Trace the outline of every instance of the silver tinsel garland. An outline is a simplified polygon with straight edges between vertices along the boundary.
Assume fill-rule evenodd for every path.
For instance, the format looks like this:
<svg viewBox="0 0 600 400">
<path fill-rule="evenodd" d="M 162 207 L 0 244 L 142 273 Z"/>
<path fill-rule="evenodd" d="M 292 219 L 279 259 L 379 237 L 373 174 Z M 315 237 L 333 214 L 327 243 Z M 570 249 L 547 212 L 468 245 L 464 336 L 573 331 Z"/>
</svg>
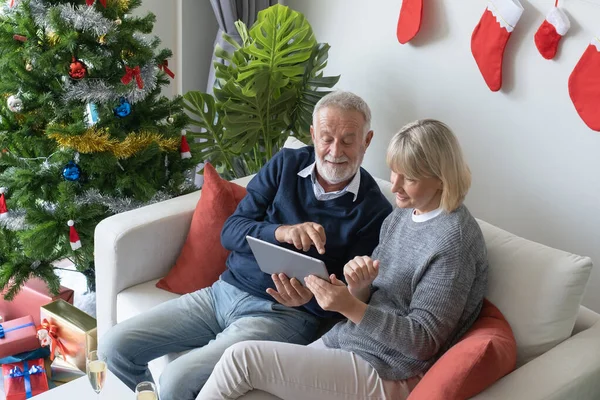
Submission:
<svg viewBox="0 0 600 400">
<path fill-rule="evenodd" d="M 100 103 L 115 102 L 121 97 L 125 97 L 131 104 L 144 100 L 157 86 L 157 66 L 152 64 L 147 64 L 141 67 L 140 75 L 144 84 L 144 89 L 138 89 L 134 78 L 130 84 L 130 89 L 128 92 L 120 93 L 104 81 L 99 79 L 87 79 L 82 81 L 74 82 L 68 79 L 64 82 L 65 92 L 62 99 L 66 102 L 77 100 L 85 103 L 90 102 Z"/>
<path fill-rule="evenodd" d="M 48 11 L 49 11 L 49 7 L 45 5 L 44 1 L 36 0 L 31 0 L 29 5 L 30 9 L 35 21 L 36 25 L 37 25 L 46 29 L 50 29 L 50 22 L 47 17 Z"/>
<path fill-rule="evenodd" d="M 72 25 L 75 30 L 82 31 L 92 32 L 97 37 L 107 34 L 116 28 L 115 22 L 104 17 L 93 7 L 87 6 L 88 5 L 75 6 L 71 4 L 64 4 L 57 7 L 60 11 L 62 19 Z"/>
<path fill-rule="evenodd" d="M 153 62 L 140 67 L 142 71 L 140 75 L 144 83 L 144 88 L 140 90 L 133 79 L 126 92 L 120 91 L 114 86 L 101 79 L 87 79 L 83 81 L 74 82 L 67 78 L 64 83 L 65 92 L 63 96 L 64 102 L 75 101 L 103 103 L 110 102 L 117 102 L 120 97 L 125 97 L 131 105 L 145 99 L 157 86 L 157 80 L 158 68 Z M 77 31 L 90 31 L 97 36 L 105 35 L 118 27 L 116 23 L 104 17 L 93 7 L 82 5 L 77 7 L 69 3 L 58 6 L 62 18 L 73 26 Z M 37 25 L 48 30 L 52 30 L 48 16 L 50 8 L 41 0 L 31 0 L 30 8 Z M 145 46 L 150 47 L 154 39 L 152 36 L 135 33 L 133 37 Z M 112 54 L 106 54 L 108 58 Z"/>
<path fill-rule="evenodd" d="M 0 227 L 10 231 L 20 231 L 28 229 L 28 227 L 25 222 L 26 212 L 25 210 L 9 210 L 8 216 L 0 220 Z"/>
<path fill-rule="evenodd" d="M 111 213 L 115 214 L 128 211 L 152 204 L 164 201 L 172 198 L 173 196 L 164 192 L 158 192 L 147 202 L 143 202 L 128 198 L 118 198 L 102 194 L 96 189 L 89 189 L 81 195 L 77 196 L 74 203 L 78 206 L 90 205 L 95 204 L 100 204 L 107 207 Z"/>
</svg>

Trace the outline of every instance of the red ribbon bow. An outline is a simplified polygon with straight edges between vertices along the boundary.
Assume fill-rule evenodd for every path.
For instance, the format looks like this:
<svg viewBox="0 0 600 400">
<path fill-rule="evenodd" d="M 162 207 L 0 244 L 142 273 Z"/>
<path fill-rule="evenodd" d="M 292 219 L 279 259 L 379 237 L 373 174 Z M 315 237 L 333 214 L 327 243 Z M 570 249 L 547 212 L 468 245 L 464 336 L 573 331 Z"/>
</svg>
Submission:
<svg viewBox="0 0 600 400">
<path fill-rule="evenodd" d="M 133 78 L 134 76 L 135 78 L 139 89 L 143 89 L 144 85 L 140 73 L 140 67 L 138 66 L 131 68 L 127 66 L 125 66 L 126 71 L 125 75 L 121 78 L 122 83 L 126 85 L 130 83 Z"/>
<path fill-rule="evenodd" d="M 86 4 L 89 6 L 93 5 L 95 0 L 86 0 Z M 107 5 L 107 0 L 100 0 L 100 2 L 106 9 Z"/>
<path fill-rule="evenodd" d="M 11 9 L 14 5 L 14 0 L 11 0 L 9 6 Z"/>
<path fill-rule="evenodd" d="M 44 329 L 48 331 L 48 334 L 51 338 L 51 347 L 50 360 L 54 360 L 56 347 L 57 345 L 63 357 L 67 357 L 67 351 L 64 345 L 60 340 L 58 334 L 58 326 L 52 324 L 46 319 L 44 319 L 41 325 L 37 329 L 38 331 Z"/>
<path fill-rule="evenodd" d="M 175 78 L 175 74 L 168 68 L 168 60 L 164 60 L 161 64 L 158 65 L 159 69 L 162 70 L 173 79 Z"/>
</svg>

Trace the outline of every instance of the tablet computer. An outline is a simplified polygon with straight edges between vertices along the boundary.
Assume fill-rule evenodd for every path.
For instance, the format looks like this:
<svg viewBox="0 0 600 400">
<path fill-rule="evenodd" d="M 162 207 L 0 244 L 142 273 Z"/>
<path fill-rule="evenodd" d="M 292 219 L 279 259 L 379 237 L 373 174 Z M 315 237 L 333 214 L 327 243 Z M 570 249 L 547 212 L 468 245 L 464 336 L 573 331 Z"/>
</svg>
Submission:
<svg viewBox="0 0 600 400">
<path fill-rule="evenodd" d="M 329 274 L 323 261 L 270 243 L 250 236 L 246 236 L 249 245 L 255 257 L 260 269 L 264 272 L 270 274 L 279 273 L 283 273 L 290 278 L 296 278 L 304 285 L 304 278 L 310 275 L 314 275 L 329 281 Z"/>
</svg>

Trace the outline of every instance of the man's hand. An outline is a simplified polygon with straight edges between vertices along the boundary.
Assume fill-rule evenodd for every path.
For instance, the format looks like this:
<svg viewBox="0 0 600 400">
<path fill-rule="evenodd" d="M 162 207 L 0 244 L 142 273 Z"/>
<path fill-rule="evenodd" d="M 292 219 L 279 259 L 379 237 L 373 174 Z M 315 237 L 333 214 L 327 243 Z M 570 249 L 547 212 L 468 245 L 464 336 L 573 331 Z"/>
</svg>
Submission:
<svg viewBox="0 0 600 400">
<path fill-rule="evenodd" d="M 319 224 L 311 222 L 306 222 L 301 224 L 291 225 L 283 225 L 277 228 L 275 232 L 275 237 L 278 242 L 283 243 L 287 243 L 295 246 L 299 250 L 308 251 L 313 244 L 316 248 L 320 255 L 325 253 L 325 247 L 326 237 L 324 228 Z"/>
<path fill-rule="evenodd" d="M 367 256 L 356 256 L 353 260 L 349 261 L 344 267 L 343 272 L 347 282 L 350 291 L 354 294 L 363 291 L 369 287 L 377 276 L 379 269 L 379 260 L 373 260 Z"/>
<path fill-rule="evenodd" d="M 311 291 L 306 288 L 295 278 L 289 279 L 284 273 L 271 275 L 272 279 L 275 284 L 277 291 L 270 288 L 267 289 L 267 293 L 272 296 L 275 300 L 283 305 L 290 307 L 297 307 L 306 304 L 312 299 L 313 295 Z"/>
</svg>

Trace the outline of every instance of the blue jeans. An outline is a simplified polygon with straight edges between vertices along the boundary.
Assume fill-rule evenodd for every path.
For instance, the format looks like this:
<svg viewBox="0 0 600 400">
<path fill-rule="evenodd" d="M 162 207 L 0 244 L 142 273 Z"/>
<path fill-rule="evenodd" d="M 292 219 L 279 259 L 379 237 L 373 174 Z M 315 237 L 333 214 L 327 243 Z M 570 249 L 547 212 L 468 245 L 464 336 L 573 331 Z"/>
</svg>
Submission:
<svg viewBox="0 0 600 400">
<path fill-rule="evenodd" d="M 142 314 L 122 322 L 112 328 L 99 342 L 100 356 L 107 361 L 108 367 L 114 374 L 133 390 L 140 381 L 153 381 L 148 366 L 148 362 L 169 353 L 192 350 L 167 365 L 160 378 L 160 400 L 194 400 L 224 352 L 230 345 L 247 340 L 266 340 L 300 344 L 307 344 L 313 340 L 319 325 L 319 319 L 311 314 L 284 306 L 275 302 L 253 296 L 223 281 L 219 280 L 209 287 L 164 303 Z"/>
</svg>

